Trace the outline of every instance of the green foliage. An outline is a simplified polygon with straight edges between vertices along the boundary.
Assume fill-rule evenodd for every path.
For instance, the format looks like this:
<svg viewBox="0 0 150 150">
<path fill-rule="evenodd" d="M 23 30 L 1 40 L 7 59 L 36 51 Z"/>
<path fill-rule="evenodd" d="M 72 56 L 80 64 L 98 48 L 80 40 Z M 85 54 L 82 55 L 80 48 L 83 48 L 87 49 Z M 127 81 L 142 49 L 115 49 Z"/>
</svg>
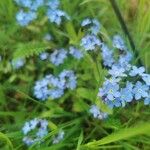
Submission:
<svg viewBox="0 0 150 150">
<path fill-rule="evenodd" d="M 115 33 L 122 33 L 120 25 L 109 2 L 105 0 L 61 0 L 62 8 L 71 15 L 73 19 L 65 23 L 60 27 L 47 23 L 47 18 L 39 18 L 32 24 L 24 28 L 19 26 L 16 22 L 15 16 L 18 9 L 13 0 L 0 0 L 0 54 L 2 57 L 2 61 L 0 61 L 0 149 L 5 150 L 24 150 L 28 149 L 33 150 L 89 150 L 100 149 L 105 150 L 109 149 L 122 150 L 149 150 L 150 144 L 150 122 L 149 124 L 150 116 L 149 106 L 145 107 L 141 102 L 136 103 L 131 103 L 123 109 L 117 109 L 113 111 L 103 104 L 101 100 L 97 98 L 98 88 L 102 85 L 107 72 L 105 68 L 101 64 L 101 59 L 100 54 L 96 54 L 86 53 L 84 58 L 79 62 L 72 57 L 66 59 L 64 63 L 58 67 L 54 67 L 49 61 L 39 61 L 39 53 L 46 51 L 50 52 L 55 49 L 63 47 L 68 49 L 67 44 L 79 46 L 79 42 L 85 33 L 79 25 L 82 19 L 88 17 L 95 17 L 99 19 L 101 23 L 101 34 L 106 42 L 111 43 L 111 36 Z M 147 69 L 148 73 L 150 70 L 150 63 L 149 59 L 150 55 L 150 0 L 131 0 L 128 4 L 126 0 L 116 0 L 131 34 L 135 43 L 138 56 L 135 60 L 140 59 Z M 49 100 L 45 102 L 37 101 L 33 95 L 33 87 L 36 80 L 40 79 L 46 74 L 51 73 L 58 75 L 64 69 L 72 69 L 76 72 L 78 85 L 77 89 L 73 91 L 65 91 L 65 95 L 56 101 Z M 36 117 L 45 118 L 49 121 L 49 133 L 43 140 L 44 142 L 34 144 L 29 148 L 24 145 L 22 141 L 23 135 L 21 129 L 25 122 Z M 105 112 L 109 113 L 109 118 L 103 121 L 94 119 L 89 113 L 89 109 L 92 104 L 95 104 Z M 26 65 L 19 70 L 14 70 L 10 62 L 20 58 L 26 59 Z M 65 138 L 58 144 L 52 144 L 52 139 L 60 129 L 65 130 Z M 42 39 L 46 33 L 52 34 L 54 41 L 46 41 Z"/>
</svg>

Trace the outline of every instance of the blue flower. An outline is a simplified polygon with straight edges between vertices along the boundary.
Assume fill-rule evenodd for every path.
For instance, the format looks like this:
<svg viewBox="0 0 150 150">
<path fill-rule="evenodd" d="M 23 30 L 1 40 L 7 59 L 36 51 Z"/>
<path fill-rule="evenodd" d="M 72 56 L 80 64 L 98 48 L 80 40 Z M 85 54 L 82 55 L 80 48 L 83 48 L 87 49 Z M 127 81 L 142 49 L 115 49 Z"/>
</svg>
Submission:
<svg viewBox="0 0 150 150">
<path fill-rule="evenodd" d="M 47 14 L 47 16 L 50 21 L 50 22 L 55 23 L 58 25 L 60 25 L 62 21 L 62 17 L 66 18 L 68 20 L 71 18 L 66 14 L 67 13 L 63 11 L 58 9 L 52 10 L 54 9 L 48 9 Z"/>
<path fill-rule="evenodd" d="M 91 30 L 90 28 L 92 34 L 97 35 L 97 34 L 100 30 L 100 24 L 98 20 L 94 19 L 92 21 L 93 25 L 91 26 Z"/>
<path fill-rule="evenodd" d="M 121 89 L 120 93 L 120 97 L 121 101 L 130 102 L 133 100 L 133 95 L 132 90 L 131 90 L 126 87 L 126 88 Z"/>
<path fill-rule="evenodd" d="M 87 35 L 81 39 L 81 44 L 80 44 L 86 51 L 90 50 L 94 50 L 96 47 L 101 45 L 102 44 L 100 40 L 94 35 Z"/>
<path fill-rule="evenodd" d="M 109 49 L 107 45 L 103 43 L 101 48 L 102 50 L 102 55 L 104 67 L 105 66 L 111 67 L 115 61 L 114 60 L 113 56 L 113 52 Z"/>
<path fill-rule="evenodd" d="M 71 46 L 69 49 L 69 53 L 74 57 L 79 60 L 83 57 L 83 53 L 79 50 L 76 48 Z"/>
<path fill-rule="evenodd" d="M 48 33 L 44 36 L 44 40 L 49 41 L 52 39 L 52 36 Z"/>
<path fill-rule="evenodd" d="M 150 94 L 148 97 L 144 99 L 144 103 L 145 105 L 149 105 L 150 103 Z"/>
<path fill-rule="evenodd" d="M 76 88 L 76 83 L 77 85 L 76 78 L 76 77 L 73 71 L 71 70 L 63 70 L 65 71 L 61 72 L 59 76 L 60 80 L 64 85 L 64 89 L 68 88 L 72 90 Z"/>
<path fill-rule="evenodd" d="M 109 74 L 113 76 L 114 77 L 125 77 L 128 76 L 124 73 L 125 71 L 125 69 L 117 66 L 113 65 L 111 69 L 109 70 Z"/>
<path fill-rule="evenodd" d="M 47 130 L 48 126 L 48 121 L 44 119 L 40 119 L 34 118 L 36 119 L 30 120 L 30 121 L 25 123 L 22 129 L 24 135 L 25 135 L 23 139 L 23 142 L 27 145 L 29 146 L 36 142 L 41 140 L 42 138 L 48 134 L 48 128 Z M 34 130 L 38 130 L 37 131 L 33 137 L 29 136 L 28 134 L 32 131 Z"/>
<path fill-rule="evenodd" d="M 38 97 L 38 99 L 43 101 L 49 98 L 50 97 L 52 99 L 56 99 L 61 97 L 64 93 L 63 85 L 62 84 L 59 80 L 59 79 L 55 77 L 52 75 L 47 75 L 46 77 L 41 80 L 37 81 L 36 82 L 34 88 L 34 94 L 37 99 Z"/>
<path fill-rule="evenodd" d="M 143 67 L 139 67 L 139 68 L 135 66 L 132 66 L 132 70 L 130 71 L 129 75 L 134 77 L 134 76 L 138 75 L 141 76 L 145 75 L 143 73 L 145 72 L 145 68 Z"/>
<path fill-rule="evenodd" d="M 24 12 L 23 10 L 21 10 L 17 13 L 16 18 L 18 22 L 21 26 L 27 26 L 32 20 L 36 19 L 37 16 L 35 12 L 31 11 L 27 12 Z"/>
<path fill-rule="evenodd" d="M 100 24 L 97 19 L 91 19 L 87 18 L 83 20 L 81 24 L 82 27 L 89 26 L 89 30 L 92 34 L 97 35 L 98 31 L 99 33 L 100 28 Z"/>
<path fill-rule="evenodd" d="M 83 27 L 88 25 L 92 23 L 92 22 L 90 18 L 88 18 L 84 19 L 81 23 L 82 28 Z"/>
<path fill-rule="evenodd" d="M 108 116 L 108 114 L 104 112 L 100 111 L 100 110 L 96 105 L 92 105 L 89 111 L 93 116 L 94 118 L 101 119 L 102 120 L 107 118 Z"/>
<path fill-rule="evenodd" d="M 57 144 L 58 143 L 64 139 L 65 132 L 63 131 L 59 131 L 58 135 L 53 138 L 53 144 Z"/>
<path fill-rule="evenodd" d="M 48 58 L 49 54 L 46 52 L 42 52 L 40 55 L 40 59 L 42 60 L 46 60 Z"/>
<path fill-rule="evenodd" d="M 128 52 L 124 55 L 120 55 L 117 65 L 124 68 L 125 70 L 129 71 L 131 67 L 130 62 L 132 60 L 133 56 L 130 52 Z"/>
<path fill-rule="evenodd" d="M 12 67 L 15 69 L 18 69 L 24 66 L 25 62 L 26 61 L 22 58 L 19 59 L 15 60 L 14 60 L 10 63 L 12 63 Z"/>
<path fill-rule="evenodd" d="M 26 7 L 30 9 L 31 10 L 36 10 L 41 6 L 44 4 L 44 0 L 14 0 L 18 3 L 17 4 L 23 7 Z"/>
<path fill-rule="evenodd" d="M 49 1 L 45 4 L 51 8 L 49 9 L 53 9 L 54 10 L 58 8 L 60 4 L 60 1 L 58 0 L 51 0 Z"/>
<path fill-rule="evenodd" d="M 137 81 L 134 88 L 133 87 L 133 92 L 135 96 L 135 99 L 138 100 L 142 98 L 143 97 L 144 98 L 148 97 L 148 93 L 149 87 L 148 86 L 144 84 L 144 85 L 139 81 Z"/>
<path fill-rule="evenodd" d="M 121 102 L 119 98 L 117 98 L 112 100 L 108 100 L 106 97 L 103 101 L 107 104 L 108 107 L 112 109 L 112 108 L 117 107 L 121 107 L 123 105 L 124 107 L 124 102 L 122 105 L 122 100 Z"/>
<path fill-rule="evenodd" d="M 50 55 L 50 59 L 51 63 L 52 63 L 57 66 L 63 63 L 65 59 L 67 56 L 67 51 L 64 49 L 58 49 L 60 50 L 56 50 Z"/>
<path fill-rule="evenodd" d="M 142 77 L 143 80 L 145 81 L 146 85 L 150 86 L 150 75 L 148 74 L 144 74 Z"/>
<path fill-rule="evenodd" d="M 100 88 L 99 91 L 99 96 L 102 96 L 100 97 L 105 96 L 108 100 L 112 101 L 116 98 L 120 97 L 119 86 L 118 84 L 114 84 L 108 83 L 109 84 L 104 84 L 103 88 Z"/>
<path fill-rule="evenodd" d="M 122 36 L 116 35 L 113 37 L 113 47 L 114 47 L 120 50 L 126 50 L 126 47 L 122 38 L 120 37 Z"/>
</svg>

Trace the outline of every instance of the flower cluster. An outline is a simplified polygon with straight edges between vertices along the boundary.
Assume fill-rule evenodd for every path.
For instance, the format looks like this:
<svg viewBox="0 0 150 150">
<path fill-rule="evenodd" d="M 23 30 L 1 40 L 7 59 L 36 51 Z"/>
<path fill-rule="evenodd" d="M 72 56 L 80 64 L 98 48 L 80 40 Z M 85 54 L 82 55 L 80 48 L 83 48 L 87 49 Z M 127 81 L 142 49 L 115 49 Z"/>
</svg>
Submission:
<svg viewBox="0 0 150 150">
<path fill-rule="evenodd" d="M 59 131 L 58 135 L 53 138 L 53 144 L 56 144 L 63 140 L 65 133 L 64 131 Z"/>
<path fill-rule="evenodd" d="M 60 4 L 59 0 L 53 0 L 49 1 L 45 0 L 15 0 L 16 2 L 21 8 L 16 15 L 16 18 L 18 22 L 21 26 L 26 26 L 30 23 L 37 18 L 38 14 L 38 9 L 41 7 L 45 7 L 47 11 L 46 16 L 48 17 L 49 21 L 58 25 L 60 25 L 62 21 L 62 18 L 70 19 L 66 12 L 63 11 L 59 9 Z"/>
<path fill-rule="evenodd" d="M 48 134 L 48 121 L 44 119 L 40 119 L 36 118 L 34 119 L 29 121 L 25 123 L 22 129 L 22 131 L 24 135 L 23 141 L 26 145 L 30 146 L 28 145 L 31 145 L 36 142 L 40 142 L 41 139 Z"/>
<path fill-rule="evenodd" d="M 97 37 L 98 32 L 99 34 L 100 28 L 100 22 L 99 24 L 98 20 L 94 19 L 90 19 L 88 18 L 84 20 L 83 20 L 81 24 L 81 26 L 88 29 L 88 34 L 85 35 L 81 40 L 80 46 L 87 51 L 96 49 L 98 47 L 102 44 L 101 40 Z"/>
<path fill-rule="evenodd" d="M 101 119 L 102 120 L 107 118 L 108 116 L 108 114 L 104 112 L 103 112 L 100 110 L 99 109 L 96 105 L 92 105 L 89 111 L 93 116 L 94 118 Z"/>
<path fill-rule="evenodd" d="M 25 59 L 19 58 L 21 59 L 14 60 L 13 59 L 11 63 L 12 65 L 12 66 L 14 69 L 18 69 L 24 66 L 25 62 Z"/>
<path fill-rule="evenodd" d="M 49 98 L 54 99 L 60 98 L 64 93 L 64 90 L 69 89 L 73 90 L 74 89 L 76 88 L 76 76 L 75 76 L 73 71 L 71 70 L 65 70 L 61 72 L 58 76 L 59 77 L 56 77 L 50 74 L 51 75 L 47 75 L 42 79 L 38 81 L 36 81 L 34 88 L 34 94 L 37 99 L 38 97 L 38 99 L 43 101 Z"/>
<path fill-rule="evenodd" d="M 128 51 L 122 38 L 118 35 L 115 35 L 113 39 L 113 46 L 115 50 L 113 51 L 109 50 L 109 49 L 106 44 L 103 44 L 101 48 L 102 50 L 102 55 L 104 63 L 105 66 L 109 67 L 108 74 L 109 74 L 102 86 L 99 90 L 98 97 L 99 95 L 102 99 L 110 108 L 123 106 L 123 107 L 129 102 L 136 100 L 144 99 L 144 104 L 146 105 L 150 104 L 150 91 L 149 93 L 150 87 L 150 75 L 145 73 L 145 69 L 144 67 L 140 67 L 134 66 L 131 64 L 132 56 L 133 58 L 132 53 Z M 117 53 L 118 51 L 118 58 L 115 58 L 114 54 L 115 52 Z"/>
<path fill-rule="evenodd" d="M 65 59 L 70 55 L 74 57 L 76 59 L 80 60 L 83 56 L 83 54 L 80 50 L 73 46 L 71 46 L 70 45 L 69 50 L 68 52 L 67 50 L 62 48 L 63 49 L 58 49 L 54 50 L 54 52 L 50 54 L 46 52 L 41 53 L 40 55 L 40 59 L 43 60 L 49 59 L 51 63 L 55 65 L 55 66 L 59 66 L 59 65 L 64 63 Z"/>
</svg>

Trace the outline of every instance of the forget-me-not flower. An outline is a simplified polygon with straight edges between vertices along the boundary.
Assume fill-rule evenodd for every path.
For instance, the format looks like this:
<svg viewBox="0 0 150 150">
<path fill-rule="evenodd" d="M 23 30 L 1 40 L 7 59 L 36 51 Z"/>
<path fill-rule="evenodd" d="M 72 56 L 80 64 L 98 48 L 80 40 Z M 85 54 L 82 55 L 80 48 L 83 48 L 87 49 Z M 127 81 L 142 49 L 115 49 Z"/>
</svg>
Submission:
<svg viewBox="0 0 150 150">
<path fill-rule="evenodd" d="M 147 85 L 143 84 L 139 81 L 137 81 L 134 88 L 133 87 L 133 92 L 136 100 L 140 100 L 139 99 L 148 97 L 148 93 L 149 87 Z"/>
<path fill-rule="evenodd" d="M 93 50 L 98 46 L 100 46 L 102 44 L 100 40 L 94 35 L 88 35 L 84 36 L 81 40 L 81 44 L 80 44 L 86 51 Z"/>
</svg>

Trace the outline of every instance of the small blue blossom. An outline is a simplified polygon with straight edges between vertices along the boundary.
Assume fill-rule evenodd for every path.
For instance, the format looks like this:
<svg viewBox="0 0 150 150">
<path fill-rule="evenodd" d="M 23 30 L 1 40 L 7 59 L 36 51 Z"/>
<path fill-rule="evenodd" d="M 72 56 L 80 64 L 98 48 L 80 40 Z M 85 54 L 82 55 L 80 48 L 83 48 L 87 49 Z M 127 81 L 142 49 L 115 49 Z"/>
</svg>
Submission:
<svg viewBox="0 0 150 150">
<path fill-rule="evenodd" d="M 94 35 L 87 35 L 81 39 L 81 44 L 80 44 L 86 51 L 90 50 L 94 50 L 96 47 L 101 45 L 102 44 L 100 40 Z"/>
<path fill-rule="evenodd" d="M 146 85 L 150 86 L 150 75 L 148 74 L 144 74 L 142 77 L 143 80 L 145 81 Z"/>
<path fill-rule="evenodd" d="M 135 99 L 138 100 L 142 98 L 144 98 L 148 97 L 148 93 L 149 87 L 147 85 L 143 84 L 139 81 L 137 81 L 134 88 L 133 87 L 133 92 L 135 96 Z"/>
<path fill-rule="evenodd" d="M 62 83 L 60 82 L 58 78 L 57 78 L 52 75 L 47 75 L 46 77 L 41 80 L 37 81 L 36 82 L 34 88 L 34 94 L 37 99 L 38 97 L 38 99 L 43 101 L 49 98 L 50 97 L 52 99 L 56 99 L 61 97 L 64 93 L 64 91 L 62 87 L 63 87 Z"/>
<path fill-rule="evenodd" d="M 128 76 L 124 73 L 125 71 L 125 69 L 117 66 L 113 65 L 111 69 L 109 70 L 109 74 L 113 76 L 114 77 L 125 77 Z"/>
<path fill-rule="evenodd" d="M 58 135 L 53 138 L 53 144 L 56 144 L 60 142 L 64 139 L 65 132 L 63 131 L 59 131 Z"/>
<path fill-rule="evenodd" d="M 131 92 L 128 88 L 125 88 L 121 89 L 120 93 L 120 97 L 121 101 L 127 102 L 131 102 L 133 99 L 133 95 L 132 90 Z"/>
<path fill-rule="evenodd" d="M 82 27 L 89 26 L 89 30 L 92 34 L 97 35 L 98 31 L 99 33 L 100 28 L 100 24 L 97 19 L 91 19 L 87 18 L 83 20 L 81 24 Z"/>
<path fill-rule="evenodd" d="M 130 62 L 132 60 L 133 56 L 130 52 L 128 52 L 124 55 L 120 55 L 119 59 L 117 65 L 118 63 L 118 66 L 122 67 L 126 70 L 129 71 L 131 67 Z"/>
<path fill-rule="evenodd" d="M 48 121 L 44 119 L 40 119 L 34 118 L 36 119 L 30 120 L 31 121 L 25 123 L 22 129 L 23 133 L 25 136 L 23 139 L 23 142 L 27 145 L 29 146 L 35 143 L 36 142 L 40 141 L 42 138 L 48 134 L 48 128 L 47 130 L 48 126 Z M 30 132 L 34 130 L 36 130 L 37 128 L 37 130 L 36 134 L 32 137 L 28 135 L 29 133 Z"/>
<path fill-rule="evenodd" d="M 79 60 L 83 57 L 83 53 L 79 50 L 76 48 L 71 46 L 69 49 L 69 54 L 70 54 L 75 58 Z"/>
<path fill-rule="evenodd" d="M 46 4 L 49 8 L 54 10 L 58 8 L 60 4 L 60 1 L 58 0 L 51 0 L 46 3 Z"/>
<path fill-rule="evenodd" d="M 46 52 L 42 52 L 40 55 L 40 59 L 42 60 L 46 60 L 48 58 L 49 54 Z"/>
<path fill-rule="evenodd" d="M 104 112 L 100 111 L 100 110 L 96 105 L 92 105 L 89 111 L 93 116 L 94 118 L 101 119 L 102 120 L 107 118 L 108 116 L 108 114 Z"/>
<path fill-rule="evenodd" d="M 143 76 L 144 71 L 145 73 L 145 68 L 143 67 L 139 67 L 139 68 L 135 66 L 132 66 L 132 70 L 130 71 L 129 75 L 133 77 L 139 75 L 139 76 Z"/>
<path fill-rule="evenodd" d="M 52 36 L 48 33 L 44 36 L 44 40 L 49 41 L 52 39 Z"/>
<path fill-rule="evenodd" d="M 52 10 L 53 9 L 48 9 L 47 14 L 47 16 L 50 21 L 50 22 L 55 23 L 58 25 L 60 25 L 62 21 L 62 17 L 67 18 L 65 19 L 70 20 L 70 18 L 67 14 L 67 13 L 63 11 L 58 9 Z"/>
<path fill-rule="evenodd" d="M 83 27 L 88 25 L 92 23 L 91 19 L 87 18 L 85 19 L 81 22 L 81 26 Z"/>
<path fill-rule="evenodd" d="M 104 67 L 105 66 L 111 67 L 115 61 L 114 60 L 113 56 L 113 52 L 109 49 L 107 45 L 103 43 L 101 48 L 102 50 L 102 55 Z"/>
<path fill-rule="evenodd" d="M 44 4 L 44 0 L 14 0 L 18 3 L 17 4 L 23 7 L 29 8 L 31 10 L 36 10 Z"/>
<path fill-rule="evenodd" d="M 65 59 L 66 57 L 67 59 L 67 51 L 64 49 L 58 49 L 60 50 L 56 50 L 50 55 L 50 59 L 51 63 L 52 63 L 57 66 L 63 63 Z"/>
<path fill-rule="evenodd" d="M 144 104 L 146 105 L 150 105 L 150 94 L 148 97 L 144 99 Z"/>
<path fill-rule="evenodd" d="M 97 35 L 97 34 L 100 30 L 100 24 L 98 20 L 94 19 L 92 21 L 93 25 L 91 26 L 91 30 L 90 28 L 92 34 Z"/>
<path fill-rule="evenodd" d="M 125 106 L 124 105 L 124 101 L 122 105 L 122 101 L 120 101 L 120 98 L 112 99 L 114 100 L 108 100 L 106 97 L 103 101 L 107 104 L 108 107 L 112 109 L 112 108 L 117 107 Z"/>
<path fill-rule="evenodd" d="M 21 26 L 26 26 L 33 20 L 37 18 L 37 17 L 36 13 L 32 11 L 26 12 L 25 12 L 22 10 L 21 10 L 17 13 L 16 18 L 18 22 Z"/>
<path fill-rule="evenodd" d="M 120 97 L 119 86 L 118 84 L 114 84 L 108 83 L 109 84 L 104 84 L 103 88 L 100 88 L 99 91 L 99 96 L 102 96 L 100 97 L 105 96 L 109 101 L 110 99 L 110 101 L 115 99 L 116 98 Z"/>
<path fill-rule="evenodd" d="M 122 38 L 120 37 L 122 36 L 116 35 L 113 37 L 113 47 L 114 47 L 120 50 L 126 50 L 126 47 Z"/>
<path fill-rule="evenodd" d="M 25 62 L 25 60 L 20 58 L 21 59 L 13 60 L 12 62 L 12 66 L 14 69 L 18 69 L 24 66 Z"/>
<path fill-rule="evenodd" d="M 76 78 L 76 77 L 73 71 L 71 70 L 64 70 L 64 71 L 60 73 L 59 77 L 61 82 L 64 83 L 64 88 L 68 88 L 72 90 L 76 88 L 76 83 L 77 85 Z"/>
</svg>

